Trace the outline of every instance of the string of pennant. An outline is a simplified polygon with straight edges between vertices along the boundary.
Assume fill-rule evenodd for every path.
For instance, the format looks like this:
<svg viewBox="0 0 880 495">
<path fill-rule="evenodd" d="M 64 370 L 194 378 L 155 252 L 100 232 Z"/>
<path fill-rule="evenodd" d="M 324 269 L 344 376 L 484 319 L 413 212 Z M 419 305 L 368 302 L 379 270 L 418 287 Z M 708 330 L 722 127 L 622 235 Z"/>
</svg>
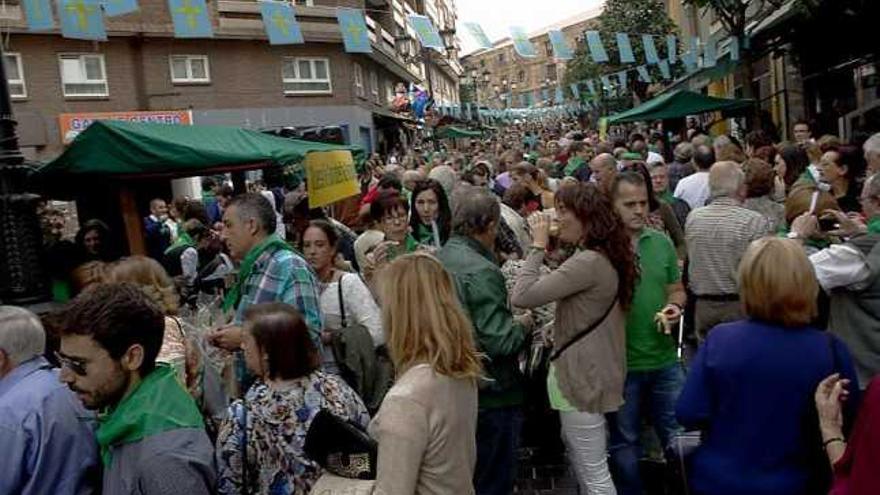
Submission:
<svg viewBox="0 0 880 495">
<path fill-rule="evenodd" d="M 643 83 L 654 83 L 651 73 L 658 73 L 664 81 L 672 78 L 671 65 L 681 62 L 689 74 L 701 67 L 707 68 L 717 66 L 718 59 L 716 42 L 704 43 L 701 58 L 699 37 L 686 40 L 686 50 L 679 55 L 679 41 L 675 35 L 632 35 L 643 44 L 644 63 L 593 79 L 582 80 L 569 85 L 570 97 L 562 86 L 556 87 L 551 99 L 557 106 L 569 99 L 589 104 L 590 99 L 627 88 L 631 72 Z M 139 11 L 138 0 L 56 0 L 62 37 L 76 39 L 106 41 L 105 19 Z M 260 14 L 269 43 L 273 45 L 304 44 L 302 31 L 296 17 L 296 7 L 287 1 L 259 0 Z M 211 38 L 214 34 L 209 10 L 205 0 L 167 0 L 176 38 Z M 351 53 L 372 53 L 364 9 L 337 7 L 336 15 L 345 50 Z M 28 29 L 33 32 L 49 31 L 57 28 L 53 12 L 52 0 L 22 0 Z M 423 47 L 442 50 L 445 46 L 436 27 L 428 17 L 411 13 L 406 19 Z M 600 32 L 590 29 L 584 37 L 591 60 L 598 64 L 612 63 Z M 523 58 L 535 58 L 539 54 L 522 26 L 511 26 L 509 32 L 516 53 Z M 575 53 L 560 30 L 549 30 L 548 35 L 554 58 L 561 60 L 572 60 Z M 637 63 L 630 34 L 620 32 L 614 34 L 619 65 Z M 464 22 L 463 26 L 480 48 L 488 49 L 494 46 L 478 23 Z M 740 60 L 738 38 L 732 37 L 727 40 L 730 61 Z M 551 102 L 550 89 L 534 91 L 534 100 Z M 520 105 L 528 107 L 533 104 L 532 93 L 520 93 Z M 656 45 L 657 37 L 665 46 L 666 58 L 661 59 Z M 502 95 L 510 104 L 511 95 Z"/>
</svg>

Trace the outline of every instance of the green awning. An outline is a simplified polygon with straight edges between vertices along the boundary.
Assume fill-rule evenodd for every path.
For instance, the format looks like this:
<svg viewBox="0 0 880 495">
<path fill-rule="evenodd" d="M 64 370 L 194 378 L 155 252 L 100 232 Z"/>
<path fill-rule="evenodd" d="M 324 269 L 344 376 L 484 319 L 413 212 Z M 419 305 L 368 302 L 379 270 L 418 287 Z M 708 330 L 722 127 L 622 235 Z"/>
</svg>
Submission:
<svg viewBox="0 0 880 495">
<path fill-rule="evenodd" d="M 685 117 L 685 116 L 717 111 L 728 112 L 753 108 L 754 100 L 746 100 L 730 99 L 707 96 L 684 90 L 677 90 L 659 96 L 636 107 L 608 118 L 608 124 L 641 121 L 650 121 Z"/>
<path fill-rule="evenodd" d="M 449 126 L 444 126 L 434 132 L 434 136 L 437 138 L 478 138 L 482 137 L 482 132 L 478 131 L 473 131 L 454 126 L 448 125 Z"/>
<path fill-rule="evenodd" d="M 175 125 L 113 121 L 96 121 L 80 134 L 60 156 L 35 171 L 34 179 L 41 182 L 56 182 L 60 179 L 81 177 L 182 177 L 203 175 L 212 172 L 221 172 L 238 168 L 293 165 L 302 162 L 307 154 L 314 151 L 350 150 L 356 164 L 365 159 L 363 149 L 357 146 L 336 145 L 278 137 L 255 131 L 232 127 L 188 125 Z"/>
</svg>

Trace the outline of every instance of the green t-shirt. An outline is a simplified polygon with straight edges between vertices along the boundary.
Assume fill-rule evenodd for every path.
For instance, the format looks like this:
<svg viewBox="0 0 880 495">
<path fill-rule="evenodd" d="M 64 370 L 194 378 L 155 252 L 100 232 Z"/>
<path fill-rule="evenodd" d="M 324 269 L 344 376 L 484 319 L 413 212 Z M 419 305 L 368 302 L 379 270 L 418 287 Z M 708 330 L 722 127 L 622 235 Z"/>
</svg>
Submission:
<svg viewBox="0 0 880 495">
<path fill-rule="evenodd" d="M 658 331 L 654 317 L 667 303 L 667 285 L 680 281 L 680 275 L 676 251 L 672 242 L 664 233 L 646 227 L 638 239 L 638 253 L 640 269 L 640 277 L 635 289 L 632 305 L 626 319 L 627 343 L 627 369 L 635 371 L 648 371 L 664 368 L 674 363 L 677 359 L 674 341 L 670 336 Z"/>
<path fill-rule="evenodd" d="M 574 412 L 576 410 L 564 396 L 559 388 L 557 379 L 555 366 L 550 363 L 547 379 L 547 387 L 549 402 L 552 409 L 561 412 Z"/>
</svg>

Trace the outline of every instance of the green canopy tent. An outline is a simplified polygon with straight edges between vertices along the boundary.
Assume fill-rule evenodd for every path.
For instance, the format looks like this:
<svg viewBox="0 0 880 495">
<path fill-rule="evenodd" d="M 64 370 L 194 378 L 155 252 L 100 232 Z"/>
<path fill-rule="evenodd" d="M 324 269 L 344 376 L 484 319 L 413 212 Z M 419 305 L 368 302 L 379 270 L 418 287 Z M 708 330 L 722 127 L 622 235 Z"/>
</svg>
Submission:
<svg viewBox="0 0 880 495">
<path fill-rule="evenodd" d="M 114 121 L 96 121 L 80 134 L 59 157 L 35 170 L 30 177 L 34 188 L 50 197 L 77 197 L 81 199 L 96 195 L 118 192 L 118 204 L 107 203 L 109 207 L 117 207 L 123 217 L 121 222 L 131 253 L 138 254 L 145 252 L 141 224 L 135 193 L 153 183 L 163 180 L 276 167 L 300 166 L 308 153 L 320 151 L 350 151 L 356 164 L 362 163 L 366 157 L 363 148 L 291 139 L 233 127 L 176 125 Z"/>
<path fill-rule="evenodd" d="M 725 114 L 754 108 L 754 101 L 746 99 L 730 99 L 706 96 L 694 92 L 683 90 L 677 90 L 659 96 L 627 111 L 612 116 L 607 119 L 608 124 L 615 124 L 628 122 L 647 121 L 681 118 L 691 115 L 719 111 Z"/>
<path fill-rule="evenodd" d="M 456 126 L 449 125 L 441 127 L 435 131 L 434 136 L 439 139 L 448 138 L 479 138 L 483 135 L 481 131 L 463 129 Z"/>
</svg>

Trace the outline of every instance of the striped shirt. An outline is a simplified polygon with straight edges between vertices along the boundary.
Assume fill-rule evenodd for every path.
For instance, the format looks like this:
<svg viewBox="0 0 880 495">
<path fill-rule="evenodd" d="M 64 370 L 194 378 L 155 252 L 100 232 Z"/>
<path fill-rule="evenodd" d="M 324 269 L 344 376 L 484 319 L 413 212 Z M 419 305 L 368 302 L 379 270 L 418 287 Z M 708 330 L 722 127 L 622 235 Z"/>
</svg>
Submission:
<svg viewBox="0 0 880 495">
<path fill-rule="evenodd" d="M 753 241 L 771 233 L 771 224 L 764 215 L 741 207 L 739 201 L 725 197 L 714 199 L 710 205 L 693 210 L 687 219 L 685 232 L 688 251 L 690 288 L 698 296 L 713 296 L 738 294 L 736 274 L 740 260 L 749 244 Z"/>
</svg>

